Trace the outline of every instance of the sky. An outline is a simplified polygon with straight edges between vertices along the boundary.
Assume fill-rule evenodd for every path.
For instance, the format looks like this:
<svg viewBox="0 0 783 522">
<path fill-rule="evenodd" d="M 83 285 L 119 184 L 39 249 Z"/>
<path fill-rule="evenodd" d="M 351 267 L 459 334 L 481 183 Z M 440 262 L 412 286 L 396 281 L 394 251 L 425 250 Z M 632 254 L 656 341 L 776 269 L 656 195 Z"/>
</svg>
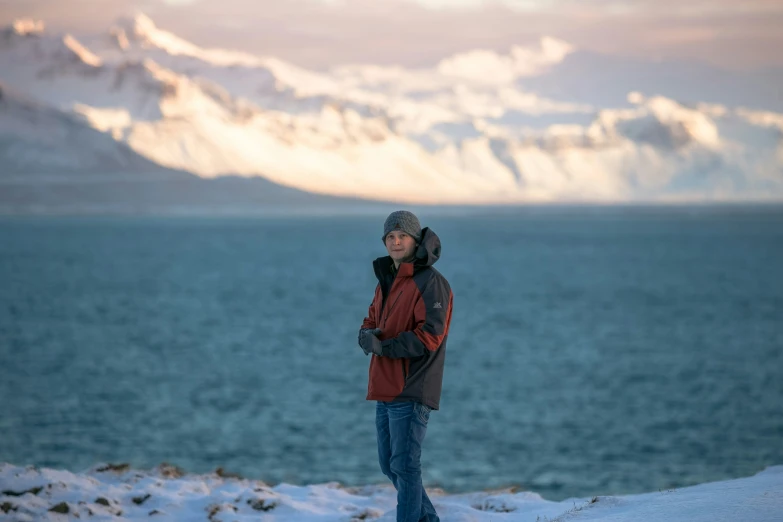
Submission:
<svg viewBox="0 0 783 522">
<path fill-rule="evenodd" d="M 581 49 L 622 56 L 662 59 L 698 60 L 735 71 L 783 66 L 783 5 L 783 0 L 645 0 L 629 1 L 605 0 L 155 0 L 0 0 L 0 21 L 5 26 L 17 17 L 29 16 L 43 20 L 50 29 L 78 34 L 107 30 L 116 18 L 141 11 L 152 17 L 158 25 L 202 46 L 230 48 L 284 59 L 306 67 L 320 70 L 343 64 L 362 63 L 427 67 L 450 55 L 474 49 L 506 51 L 514 44 L 528 44 L 544 35 L 561 38 Z"/>
</svg>

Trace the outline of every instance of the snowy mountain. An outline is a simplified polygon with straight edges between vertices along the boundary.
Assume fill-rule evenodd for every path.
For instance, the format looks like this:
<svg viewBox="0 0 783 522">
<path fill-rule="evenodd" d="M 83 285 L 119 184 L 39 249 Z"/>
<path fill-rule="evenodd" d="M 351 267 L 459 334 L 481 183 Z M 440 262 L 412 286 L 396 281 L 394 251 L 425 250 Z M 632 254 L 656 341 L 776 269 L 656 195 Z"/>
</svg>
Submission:
<svg viewBox="0 0 783 522">
<path fill-rule="evenodd" d="M 40 21 L 20 20 L 0 32 L 0 82 L 6 91 L 23 93 L 31 102 L 0 110 L 0 185 L 12 175 L 63 172 L 128 173 L 127 162 L 133 156 L 134 172 L 179 172 L 206 178 L 241 176 L 318 194 L 415 203 L 474 203 L 773 200 L 783 199 L 783 119 L 774 96 L 759 96 L 770 89 L 762 80 L 733 78 L 726 74 L 680 76 L 688 89 L 661 73 L 668 65 L 630 65 L 584 53 L 559 40 L 544 37 L 536 46 L 512 48 L 508 54 L 479 50 L 446 58 L 431 68 L 348 66 L 321 73 L 307 71 L 277 59 L 224 50 L 204 49 L 156 26 L 147 16 L 119 20 L 104 33 L 80 38 L 48 32 Z M 82 125 L 72 137 L 66 129 L 74 121 Z M 667 69 L 679 75 L 680 63 Z M 585 96 L 573 85 L 586 85 Z M 593 65 L 593 70 L 579 69 L 579 64 Z M 668 92 L 690 101 L 677 102 Z"/>
<path fill-rule="evenodd" d="M 170 171 L 136 153 L 124 143 L 92 127 L 77 113 L 70 113 L 47 107 L 0 86 L 0 141 L 3 158 L 3 181 L 32 182 L 48 179 L 88 180 L 105 179 L 107 174 L 116 175 L 134 173 L 137 177 L 160 179 L 194 177 L 189 174 Z"/>
<path fill-rule="evenodd" d="M 361 211 L 360 201 L 348 198 L 320 196 L 275 184 L 263 178 L 242 178 L 227 176 L 216 179 L 203 179 L 190 173 L 163 167 L 145 158 L 111 135 L 92 127 L 87 119 L 78 112 L 68 113 L 40 105 L 19 94 L 0 87 L 0 155 L 3 159 L 0 181 L 0 213 L 133 213 L 140 212 L 175 213 L 212 212 L 273 213 L 294 209 L 299 213 L 312 211 L 327 212 L 348 205 Z"/>
</svg>

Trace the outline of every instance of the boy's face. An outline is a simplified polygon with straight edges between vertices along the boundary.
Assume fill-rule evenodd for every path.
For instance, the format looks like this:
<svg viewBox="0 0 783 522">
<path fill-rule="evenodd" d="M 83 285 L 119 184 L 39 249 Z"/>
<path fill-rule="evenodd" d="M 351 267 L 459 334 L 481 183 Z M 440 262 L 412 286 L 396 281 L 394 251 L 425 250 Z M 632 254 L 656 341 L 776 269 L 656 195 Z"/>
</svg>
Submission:
<svg viewBox="0 0 783 522">
<path fill-rule="evenodd" d="M 387 250 L 392 259 L 398 264 L 404 260 L 412 257 L 416 247 L 416 243 L 413 237 L 404 232 L 395 230 L 390 232 L 386 237 L 385 242 Z"/>
</svg>

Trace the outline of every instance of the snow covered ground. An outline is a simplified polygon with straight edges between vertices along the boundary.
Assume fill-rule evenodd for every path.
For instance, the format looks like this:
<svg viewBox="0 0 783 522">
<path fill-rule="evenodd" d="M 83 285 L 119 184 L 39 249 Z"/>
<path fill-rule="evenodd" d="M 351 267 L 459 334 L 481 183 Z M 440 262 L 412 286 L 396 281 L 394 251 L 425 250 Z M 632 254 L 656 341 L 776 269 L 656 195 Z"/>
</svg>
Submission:
<svg viewBox="0 0 783 522">
<path fill-rule="evenodd" d="M 124 466 L 98 465 L 82 474 L 61 470 L 0 464 L 0 520 L 28 521 L 39 520 L 112 520 L 243 521 L 248 520 L 308 522 L 376 520 L 394 521 L 397 495 L 391 486 L 344 487 L 337 483 L 297 486 L 286 484 L 270 486 L 260 481 L 237 478 L 220 470 L 204 475 L 186 475 L 176 467 L 163 464 L 152 470 L 134 470 Z M 783 466 L 773 466 L 750 477 L 635 495 L 574 498 L 556 502 L 546 500 L 536 493 L 509 490 L 448 495 L 438 490 L 428 490 L 443 522 L 472 521 L 643 521 L 647 522 L 708 521 L 778 522 L 783 520 Z"/>
</svg>

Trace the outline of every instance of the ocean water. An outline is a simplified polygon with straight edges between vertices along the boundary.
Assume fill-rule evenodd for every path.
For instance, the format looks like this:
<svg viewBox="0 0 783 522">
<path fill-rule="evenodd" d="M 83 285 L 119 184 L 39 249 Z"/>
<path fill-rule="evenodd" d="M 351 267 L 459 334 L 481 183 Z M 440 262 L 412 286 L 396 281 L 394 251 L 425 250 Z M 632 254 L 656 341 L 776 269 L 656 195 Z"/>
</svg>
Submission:
<svg viewBox="0 0 783 522">
<path fill-rule="evenodd" d="M 471 214 L 421 212 L 422 221 L 442 237 L 443 256 L 436 266 L 450 280 L 455 298 L 440 410 L 432 413 L 422 457 L 424 483 L 453 493 L 517 485 L 556 500 L 573 496 L 636 493 L 750 475 L 769 465 L 783 464 L 783 207 L 604 208 L 585 207 L 512 210 Z M 379 216 L 260 218 L 136 217 L 0 218 L 0 461 L 83 470 L 99 462 L 127 462 L 142 469 L 167 461 L 194 473 L 222 468 L 265 481 L 301 484 L 335 481 L 348 485 L 388 482 L 377 466 L 373 403 L 365 400 L 369 360 L 356 344 L 356 334 L 376 287 L 370 261 L 385 253 L 380 237 L 384 214 Z"/>
</svg>

